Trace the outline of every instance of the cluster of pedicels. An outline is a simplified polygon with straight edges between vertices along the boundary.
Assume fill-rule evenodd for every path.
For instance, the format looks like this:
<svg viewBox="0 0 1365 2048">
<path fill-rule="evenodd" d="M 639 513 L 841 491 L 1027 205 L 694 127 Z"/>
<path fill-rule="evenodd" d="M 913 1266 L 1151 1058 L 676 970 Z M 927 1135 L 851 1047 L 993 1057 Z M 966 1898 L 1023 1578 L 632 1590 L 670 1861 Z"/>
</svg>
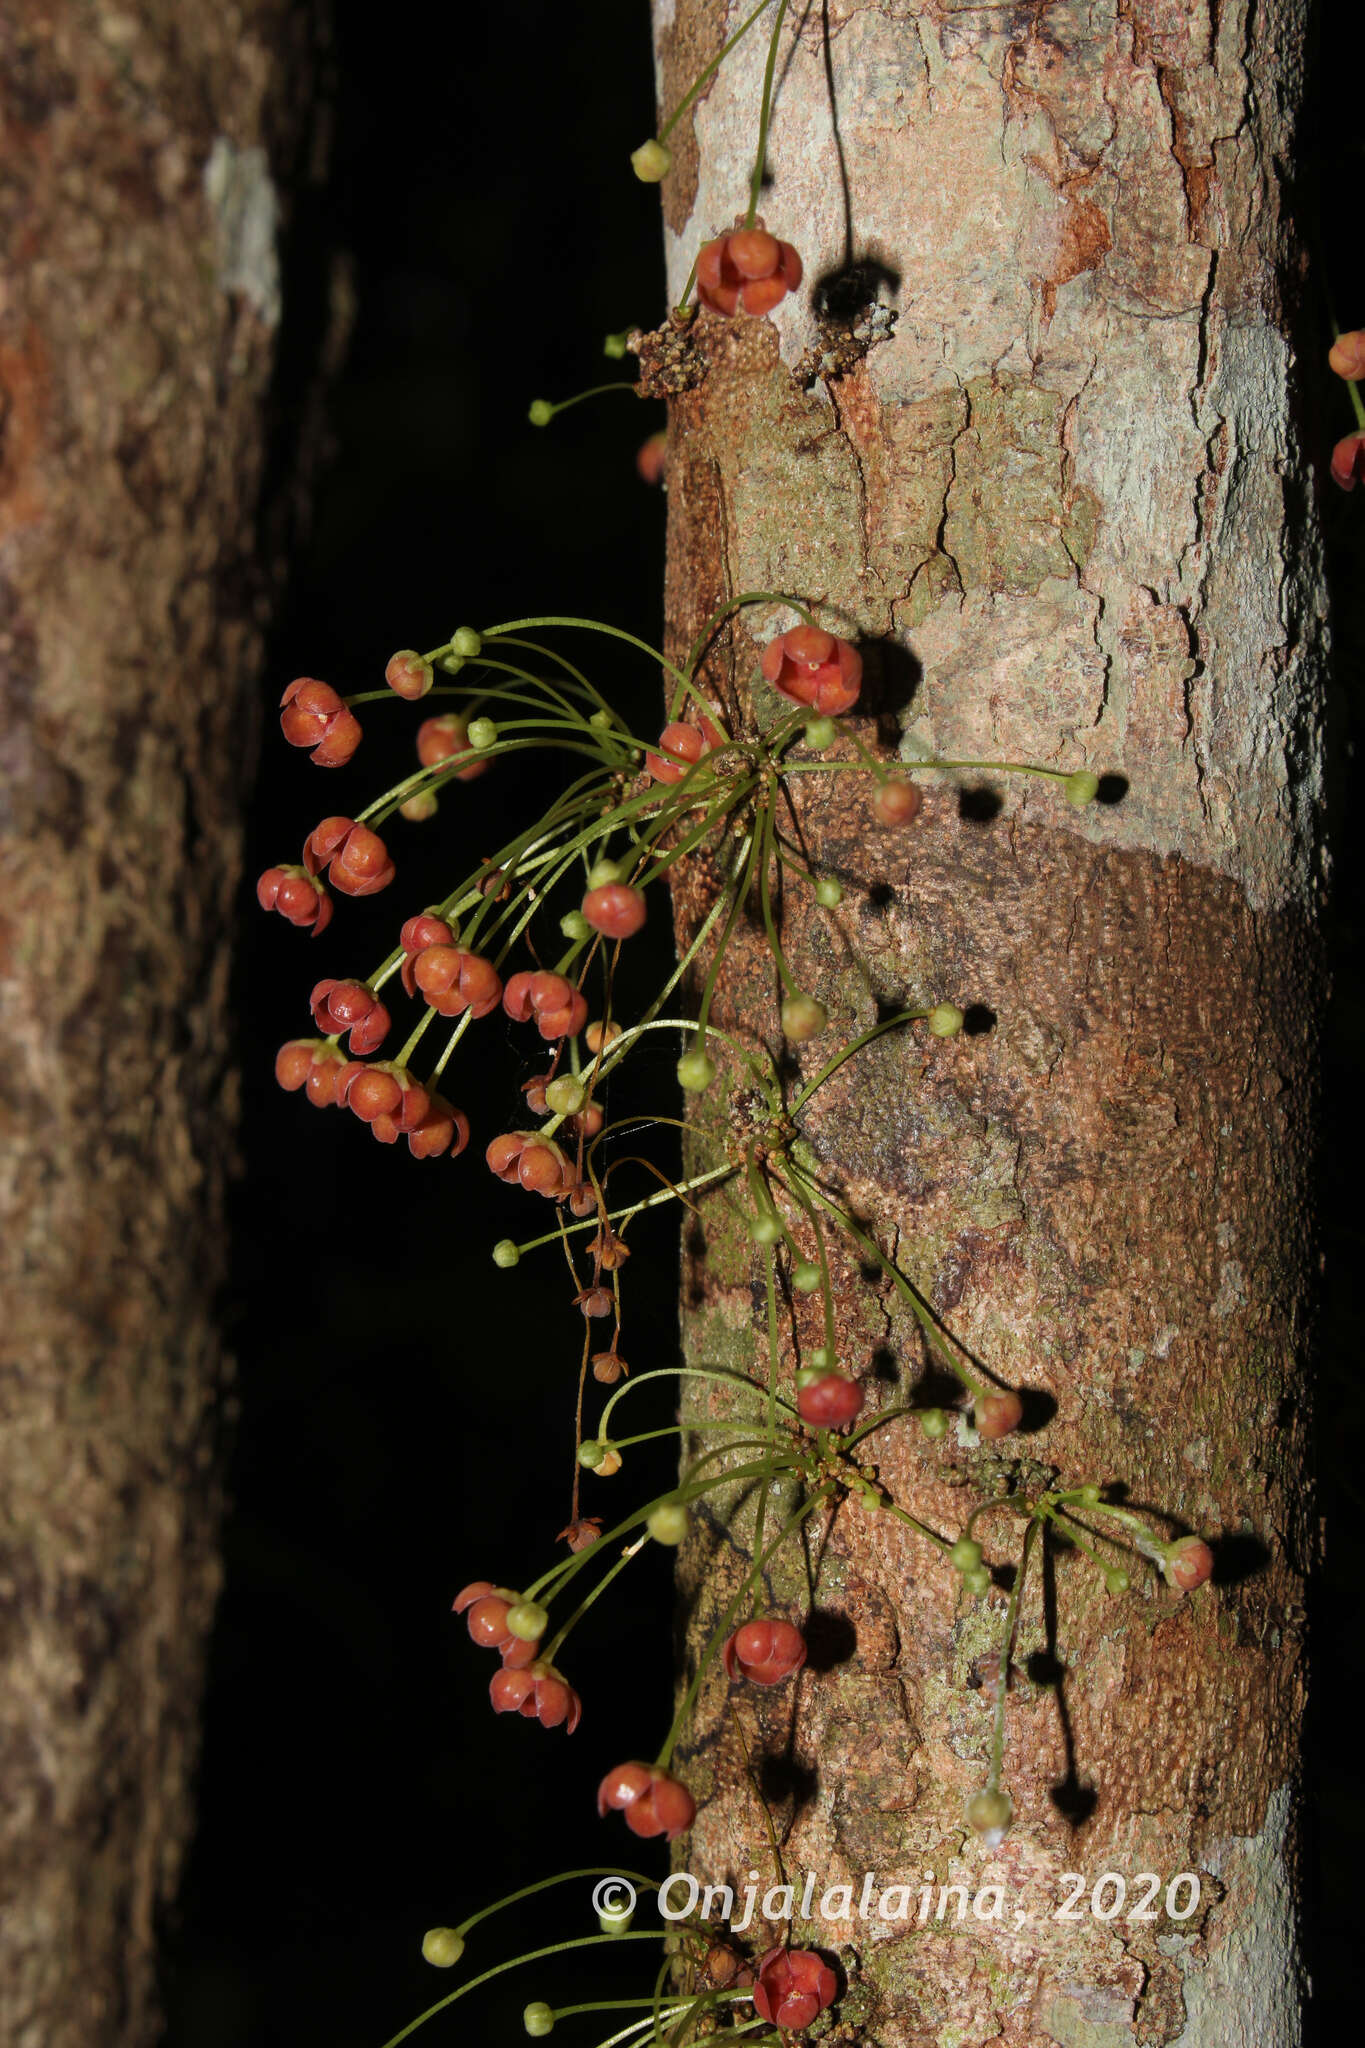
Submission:
<svg viewBox="0 0 1365 2048">
<path fill-rule="evenodd" d="M 629 1444 L 607 1431 L 612 1405 L 634 1386 L 619 1348 L 624 1226 L 634 1212 L 610 1211 L 596 1153 L 606 1132 L 597 1084 L 655 1012 L 628 1034 L 610 1017 L 611 961 L 647 921 L 645 886 L 692 846 L 706 847 L 749 820 L 728 897 L 729 905 L 693 1043 L 676 1070 L 685 1091 L 702 1092 L 715 1077 L 705 1013 L 740 900 L 756 889 L 782 984 L 782 1035 L 799 1045 L 828 1030 L 826 1007 L 791 979 L 770 909 L 768 873 L 775 860 L 804 873 L 772 825 L 784 748 L 799 738 L 815 756 L 831 748 L 862 694 L 860 648 L 797 606 L 801 621 L 763 646 L 758 671 L 788 711 L 761 749 L 736 738 L 684 669 L 657 742 L 631 747 L 599 699 L 562 708 L 584 679 L 565 662 L 553 688 L 513 665 L 516 686 L 541 690 L 560 744 L 595 745 L 606 780 L 583 795 L 557 846 L 533 831 L 475 873 L 448 901 L 407 916 L 386 964 L 369 978 L 322 978 L 309 997 L 314 1033 L 280 1048 L 277 1079 L 318 1107 L 345 1106 L 387 1144 L 404 1135 L 415 1157 L 457 1156 L 470 1144 L 471 1122 L 436 1087 L 452 1046 L 470 1026 L 497 1013 L 535 1033 L 552 1062 L 522 1087 L 527 1112 L 548 1122 L 493 1134 L 483 1150 L 491 1174 L 555 1205 L 558 1235 L 591 1228 L 592 1279 L 574 1298 L 585 1319 L 616 1316 L 608 1347 L 584 1350 L 584 1371 L 614 1391 L 595 1437 L 579 1438 L 577 1469 L 610 1479 Z M 694 1823 L 696 1799 L 669 1764 L 705 1672 L 717 1661 L 733 1687 L 795 1683 L 808 1659 L 803 1625 L 764 1606 L 764 1570 L 811 1513 L 844 1497 L 895 1516 L 941 1550 L 970 1596 L 990 1596 L 997 1580 L 974 1528 L 978 1515 L 1004 1505 L 1024 1521 L 999 1658 L 989 1779 L 966 1800 L 966 1820 L 988 1847 L 1004 1838 L 1014 1811 L 1001 1777 L 1010 1658 L 1032 1543 L 1044 1527 L 1095 1562 L 1114 1595 L 1131 1583 L 1116 1548 L 1152 1566 L 1178 1595 L 1194 1591 L 1213 1574 L 1213 1551 L 1195 1534 L 1164 1542 L 1095 1484 L 985 1500 L 956 1537 L 934 1530 L 896 1503 L 860 1454 L 866 1437 L 902 1408 L 864 1419 L 865 1388 L 840 1366 L 821 1217 L 881 1268 L 919 1321 L 929 1351 L 965 1388 L 973 1443 L 991 1444 L 1022 1428 L 1022 1396 L 978 1378 L 901 1271 L 778 1139 L 697 1177 L 697 1186 L 742 1175 L 752 1206 L 749 1234 L 767 1262 L 770 1352 L 778 1358 L 774 1277 L 782 1254 L 794 1294 L 822 1295 L 827 1339 L 807 1352 L 788 1398 L 769 1382 L 767 1439 L 754 1478 L 795 1480 L 801 1503 L 765 1542 L 761 1515 L 753 1565 L 707 1643 L 661 1750 L 614 1765 L 597 1787 L 598 1814 L 619 1814 L 633 1836 L 674 1840 Z M 635 1512 L 604 1537 L 601 1518 L 579 1513 L 577 1476 L 564 1558 L 525 1591 L 475 1580 L 453 1601 L 473 1641 L 499 1656 L 488 1690 L 492 1709 L 573 1734 L 585 1709 L 556 1660 L 582 1613 L 646 1540 L 677 1545 L 688 1530 L 687 1504 L 736 1476 L 699 1459 L 676 1493 Z M 802 282 L 802 257 L 757 215 L 778 34 L 788 5 L 781 0 L 772 31 L 748 210 L 701 247 L 675 319 L 765 317 Z M 839 1978 L 826 1956 L 786 1942 L 750 1962 L 721 1943 L 697 1951 L 703 1995 L 655 2007 L 655 2019 L 689 2024 L 738 1997 L 780 2032 L 803 2032 L 839 1997 Z M 257 885 L 261 905 L 319 936 L 332 919 L 332 894 L 369 897 L 396 879 L 374 806 L 363 818 L 329 815 L 307 835 L 299 864 L 269 867 Z M 417 733 L 418 771 L 387 805 L 413 823 L 433 816 L 441 788 L 474 780 L 515 744 L 473 703 L 425 718 Z M 281 731 L 321 768 L 345 767 L 363 738 L 353 704 L 317 678 L 297 678 L 283 694 Z M 431 656 L 404 648 L 386 665 L 385 692 L 415 704 L 504 634 L 503 651 L 532 646 L 508 629 L 461 630 Z M 546 885 L 563 880 L 577 859 L 584 871 L 578 906 L 559 922 L 569 947 L 555 964 L 511 959 Z M 872 816 L 887 829 L 912 826 L 923 807 L 921 786 L 858 752 L 873 775 Z M 760 13 L 760 4 L 700 76 L 659 135 L 634 154 L 637 176 L 655 181 L 669 170 L 666 133 Z M 549 1606 L 620 1536 L 634 1537 L 552 1637 Z M 393 1026 L 381 989 L 392 974 L 424 1016 L 394 1059 L 376 1059 Z M 411 1071 L 412 1050 L 435 1017 L 455 1026 L 449 1046 L 425 1081 Z M 964 1012 L 942 1001 L 875 1027 L 922 1021 L 937 1039 L 959 1034 Z M 1365 421 L 1333 454 L 1332 473 L 1347 489 L 1365 472 Z M 460 1960 L 466 1929 L 432 1928 L 422 1953 L 441 1968 Z M 1365 332 L 1339 338 L 1332 364 L 1347 379 L 1365 378 Z M 1088 804 L 1099 786 L 1091 771 L 1027 770 L 1059 780 L 1069 803 Z M 606 1013 L 592 1023 L 585 979 L 595 960 L 605 968 Z M 663 477 L 667 441 L 655 434 L 639 453 L 642 477 Z M 613 819 L 627 828 L 637 850 L 623 861 L 602 850 Z M 843 892 L 833 877 L 804 874 L 820 906 L 836 909 Z M 553 2030 L 555 2009 L 536 2000 L 523 2013 L 530 2036 Z M 915 1409 L 927 1439 L 947 1434 L 950 1413 Z M 542 426 L 573 400 L 532 405 L 531 421 Z M 494 1261 L 513 1266 L 522 1248 L 503 1239 Z M 786 1126 L 774 1083 L 773 1133 Z M 520 865 L 532 857 L 543 864 L 528 883 Z M 603 1912 L 604 1936 L 628 1925 Z"/>
</svg>

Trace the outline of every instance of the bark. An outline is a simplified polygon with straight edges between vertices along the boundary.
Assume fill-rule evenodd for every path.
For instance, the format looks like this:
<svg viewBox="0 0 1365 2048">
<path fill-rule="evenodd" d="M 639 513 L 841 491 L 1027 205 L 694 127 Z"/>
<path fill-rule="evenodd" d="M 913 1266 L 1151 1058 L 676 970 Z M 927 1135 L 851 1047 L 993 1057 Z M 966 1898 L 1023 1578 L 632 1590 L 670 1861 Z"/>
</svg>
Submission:
<svg viewBox="0 0 1365 2048">
<path fill-rule="evenodd" d="M 1056 1555 L 1025 1596 L 1017 1661 L 1036 1675 L 1010 1703 L 1006 1775 L 1018 1817 L 997 1851 L 966 1833 L 962 1798 L 984 1781 L 991 1719 L 972 1666 L 998 1645 L 1000 1601 L 977 1603 L 907 1530 L 847 1505 L 773 1576 L 773 1599 L 823 1616 L 826 1651 L 790 1690 L 742 1701 L 789 1874 L 833 1884 L 1001 1883 L 1007 1922 L 899 1927 L 853 1917 L 796 1926 L 844 1965 L 843 2034 L 894 2048 L 1290 2044 L 1298 2039 L 1296 1744 L 1303 1703 L 1301 1590 L 1312 1547 L 1300 1374 L 1311 1229 L 1306 1205 L 1319 973 L 1315 924 L 1322 628 L 1307 459 L 1292 424 L 1290 241 L 1277 179 L 1293 158 L 1305 12 L 1300 0 L 1046 0 L 1014 6 L 828 2 L 785 42 L 762 212 L 803 254 L 808 279 L 898 307 L 893 337 L 864 354 L 802 296 L 767 321 L 699 322 L 706 377 L 672 404 L 667 619 L 677 649 L 732 592 L 789 589 L 857 626 L 880 697 L 861 731 L 891 751 L 1091 765 L 1123 800 L 1072 811 L 1043 783 L 932 774 L 913 834 L 878 832 L 865 799 L 802 793 L 805 840 L 848 890 L 831 918 L 790 910 L 796 978 L 828 1005 L 843 1040 L 875 1022 L 878 1002 L 979 1004 L 981 1030 L 948 1044 L 888 1036 L 847 1067 L 804 1120 L 809 1153 L 991 1371 L 1056 1405 L 1023 1444 L 929 1443 L 902 1422 L 878 1438 L 882 1477 L 918 1515 L 954 1531 L 974 1490 L 1049 1472 L 1126 1486 L 1128 1498 L 1220 1540 L 1218 1582 L 1184 1602 L 1154 1587 L 1113 1601 L 1079 1557 Z M 765 51 L 754 39 L 729 58 L 680 138 L 664 196 L 671 290 L 745 202 Z M 762 1821 L 720 1681 L 707 1686 L 686 1770 L 702 1804 L 686 1866 L 704 1880 L 773 1881 Z M 755 1259 L 733 1215 L 712 1203 L 684 1283 L 687 1357 L 753 1368 L 764 1341 Z M 880 1400 L 900 1399 L 925 1369 L 914 1321 L 845 1257 L 840 1278 L 841 1347 L 856 1371 L 879 1359 Z M 1202 1907 L 1188 1923 L 1052 1919 L 1066 1873 L 1199 1873 Z M 744 1569 L 753 1502 L 735 1499 L 684 1559 L 690 1655 Z M 739 16 L 710 0 L 656 7 L 661 103 L 670 108 Z M 708 678 L 726 703 L 752 716 L 755 656 L 780 614 L 748 611 L 720 642 Z M 752 937 L 721 1025 L 777 1040 L 772 964 Z M 787 1307 L 788 1342 L 818 1343 L 813 1310 Z M 999 794 L 995 814 L 957 784 L 976 780 Z M 828 1056 L 829 1039 L 798 1050 L 807 1074 Z M 680 897 L 684 935 L 706 907 Z"/>
<path fill-rule="evenodd" d="M 18 2048 L 146 2042 L 156 2033 L 154 1937 L 187 1841 L 203 1646 L 218 1582 L 214 1416 L 227 1371 L 212 1311 L 223 1272 L 223 1195 L 236 1093 L 228 1046 L 226 934 L 239 876 L 239 811 L 267 583 L 253 563 L 279 300 L 279 200 L 303 142 L 314 11 L 254 0 L 227 12 L 172 0 L 136 0 L 120 11 L 14 0 L 0 29 L 0 233 L 11 259 L 0 319 L 0 726 L 5 788 L 0 803 L 0 969 L 6 1048 L 0 1087 L 6 1165 L 0 1188 L 0 1489 L 5 1497 L 0 1771 L 3 1780 L 0 2032 Z"/>
</svg>

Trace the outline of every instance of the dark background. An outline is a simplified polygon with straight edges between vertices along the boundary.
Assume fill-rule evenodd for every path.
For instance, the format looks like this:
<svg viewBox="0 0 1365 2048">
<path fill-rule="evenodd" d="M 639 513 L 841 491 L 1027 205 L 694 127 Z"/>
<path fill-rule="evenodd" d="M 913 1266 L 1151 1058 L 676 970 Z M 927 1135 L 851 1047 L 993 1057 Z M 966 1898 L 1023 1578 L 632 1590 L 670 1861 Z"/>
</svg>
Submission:
<svg viewBox="0 0 1365 2048">
<path fill-rule="evenodd" d="M 568 1510 L 571 1404 L 581 1326 L 548 1259 L 500 1274 L 487 1257 L 495 1236 L 528 1233 L 526 1199 L 493 1185 L 476 1154 L 490 1132 L 519 1121 L 517 1086 L 536 1066 L 525 1033 L 488 1020 L 500 1064 L 452 1067 L 450 1094 L 477 1112 L 470 1156 L 420 1165 L 274 1087 L 272 1057 L 284 1038 L 309 1033 L 306 993 L 319 975 L 369 974 L 389 945 L 390 904 L 348 904 L 317 946 L 244 900 L 239 981 L 247 1169 L 235 1199 L 234 1396 L 226 1586 L 214 1637 L 201 1783 L 201 1820 L 169 1953 L 167 2040 L 178 2048 L 375 2048 L 454 1983 L 419 1959 L 419 1935 L 557 1867 L 598 1858 L 663 1869 L 661 1854 L 590 1818 L 595 1778 L 621 1756 L 651 1753 L 669 1714 L 668 1585 L 661 1557 L 633 1564 L 609 1616 L 584 1623 L 565 1662 L 591 1702 L 575 1738 L 490 1714 L 484 1689 L 494 1666 L 447 1611 L 458 1586 L 479 1575 L 521 1584 L 546 1567 Z M 664 504 L 634 473 L 634 452 L 663 410 L 612 396 L 532 430 L 525 406 L 630 370 L 601 356 L 606 331 L 658 320 L 664 300 L 657 194 L 631 177 L 626 155 L 654 126 L 646 0 L 429 10 L 420 34 L 392 34 L 367 0 L 336 0 L 334 134 L 329 183 L 300 200 L 287 255 L 279 446 L 298 428 L 331 266 L 345 259 L 357 312 L 309 519 L 296 529 L 263 692 L 266 728 L 247 870 L 294 857 L 305 828 L 327 809 L 354 807 L 409 763 L 415 712 L 374 706 L 356 764 L 326 777 L 276 739 L 272 706 L 292 675 L 321 675 L 346 692 L 375 686 L 396 645 L 435 646 L 458 625 L 563 610 L 659 637 Z M 1326 1078 L 1334 1138 L 1322 1161 L 1322 1494 L 1330 1540 L 1313 1610 L 1319 1674 L 1311 1737 L 1315 2010 L 1324 2027 L 1340 2008 L 1355 1936 L 1349 1876 L 1365 1817 L 1357 1759 L 1362 1488 L 1350 1456 L 1363 1419 L 1351 1270 L 1362 1254 L 1355 1196 L 1363 993 L 1354 885 L 1360 871 L 1353 773 L 1363 498 L 1324 500 L 1342 651 L 1330 713 L 1336 877 Z M 1358 229 L 1337 188 L 1363 182 L 1355 90 L 1365 39 L 1344 5 L 1324 9 L 1310 153 L 1297 169 L 1302 211 L 1322 222 L 1305 303 L 1305 356 L 1321 361 L 1328 331 L 1312 273 L 1333 278 L 1344 325 L 1365 323 Z M 429 2038 L 519 2041 L 525 2000 L 634 1994 L 653 1974 L 643 1946 L 612 1965 L 560 1958 L 463 2003 Z M 445 892 L 440 844 L 460 808 L 459 865 L 504 838 L 505 772 L 446 795 L 438 823 L 395 827 L 405 912 Z M 637 1369 L 669 1362 L 676 1251 L 664 1223 L 635 1237 L 623 1350 Z M 490 1956 L 595 1930 L 583 1881 L 477 1936 Z M 597 649 L 592 673 L 647 725 L 659 715 L 655 676 L 644 662 Z M 1305 430 L 1323 450 L 1352 424 L 1340 385 L 1309 378 Z M 584 1509 L 619 1514 L 626 1494 L 587 1480 Z M 590 2042 L 608 2031 L 606 2014 L 565 2036 Z M 615 1483 L 641 1499 L 643 1458 Z M 663 1101 L 672 1050 L 652 1075 Z"/>
</svg>

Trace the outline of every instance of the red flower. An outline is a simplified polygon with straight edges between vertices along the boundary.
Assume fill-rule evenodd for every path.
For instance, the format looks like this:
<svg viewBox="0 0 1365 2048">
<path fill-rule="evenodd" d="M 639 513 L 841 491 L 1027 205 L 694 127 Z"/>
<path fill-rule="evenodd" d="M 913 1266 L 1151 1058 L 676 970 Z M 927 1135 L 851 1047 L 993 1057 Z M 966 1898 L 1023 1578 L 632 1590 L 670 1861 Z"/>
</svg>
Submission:
<svg viewBox="0 0 1365 2048">
<path fill-rule="evenodd" d="M 429 946 L 454 943 L 455 935 L 453 927 L 432 913 L 424 912 L 407 919 L 401 927 L 400 941 L 405 957 L 399 972 L 402 984 L 409 996 L 415 996 L 416 988 L 413 973 L 415 957 Z"/>
<path fill-rule="evenodd" d="M 792 1623 L 783 1619 L 760 1618 L 742 1625 L 727 1638 L 722 1654 L 726 1672 L 731 1679 L 745 1679 L 764 1686 L 774 1686 L 799 1670 L 806 1660 L 807 1648 L 802 1632 Z"/>
<path fill-rule="evenodd" d="M 1330 470 L 1334 482 L 1343 489 L 1349 491 L 1353 489 L 1357 481 L 1365 480 L 1365 432 L 1355 432 L 1339 440 L 1334 447 L 1330 460 Z"/>
<path fill-rule="evenodd" d="M 1210 1547 L 1201 1537 L 1187 1536 L 1170 1545 L 1161 1564 L 1161 1568 L 1169 1583 L 1182 1593 L 1191 1592 L 1208 1581 L 1214 1568 L 1214 1557 Z"/>
<path fill-rule="evenodd" d="M 610 883 L 587 892 L 582 901 L 581 912 L 589 925 L 611 939 L 622 939 L 639 931 L 646 919 L 645 897 L 641 891 L 620 883 Z"/>
<path fill-rule="evenodd" d="M 669 723 L 662 732 L 659 743 L 663 753 L 647 752 L 645 759 L 646 770 L 655 781 L 673 785 L 682 778 L 688 765 L 694 765 L 706 753 L 724 743 L 723 736 L 712 719 L 700 712 L 698 722 L 678 721 Z M 681 760 L 664 758 L 667 756 L 682 756 Z"/>
<path fill-rule="evenodd" d="M 533 1113 L 541 1115 L 549 1115 L 549 1106 L 545 1091 L 550 1082 L 555 1078 L 553 1070 L 543 1074 L 534 1076 L 521 1085 L 521 1091 L 525 1097 L 528 1109 Z"/>
<path fill-rule="evenodd" d="M 476 1019 L 489 1014 L 498 1004 L 503 992 L 501 979 L 488 961 L 472 952 L 447 944 L 426 946 L 413 961 L 413 980 L 428 1004 L 444 1016 L 453 1017 L 469 1010 Z"/>
<path fill-rule="evenodd" d="M 648 437 L 637 450 L 636 461 L 637 472 L 646 484 L 657 485 L 662 482 L 665 473 L 667 454 L 667 433 L 661 430 Z"/>
<path fill-rule="evenodd" d="M 526 1667 L 535 1660 L 539 1642 L 515 1636 L 507 1626 L 507 1614 L 521 1601 L 521 1596 L 509 1588 L 495 1587 L 489 1582 L 472 1582 L 457 1595 L 453 1605 L 454 1613 L 467 1613 L 467 1626 L 471 1638 L 478 1646 L 500 1650 L 505 1668 L 514 1670 Z"/>
<path fill-rule="evenodd" d="M 367 984 L 353 980 L 326 979 L 313 988 L 310 1004 L 314 1021 L 318 1028 L 336 1036 L 350 1032 L 349 1045 L 353 1056 L 367 1055 L 377 1050 L 390 1028 L 390 1015 Z"/>
<path fill-rule="evenodd" d="M 922 794 L 918 786 L 901 777 L 891 776 L 876 786 L 873 797 L 873 807 L 878 820 L 885 825 L 896 827 L 913 823 L 922 808 Z"/>
<path fill-rule="evenodd" d="M 257 881 L 257 896 L 261 907 L 267 911 L 276 910 L 295 926 L 312 927 L 314 937 L 320 935 L 331 920 L 333 904 L 324 887 L 303 867 L 288 865 L 268 868 Z"/>
<path fill-rule="evenodd" d="M 281 727 L 286 740 L 296 747 L 311 747 L 314 764 L 326 767 L 344 765 L 354 754 L 362 736 L 362 727 L 335 690 L 319 680 L 305 677 L 292 681 L 282 697 Z"/>
<path fill-rule="evenodd" d="M 390 1062 L 365 1063 L 352 1060 L 337 1074 L 336 1099 L 370 1125 L 374 1135 L 384 1142 L 393 1143 L 399 1135 L 417 1130 L 427 1116 L 432 1102 L 428 1091 L 405 1070 Z"/>
<path fill-rule="evenodd" d="M 1012 1392 L 988 1393 L 974 1403 L 974 1419 L 978 1435 L 987 1440 L 995 1440 L 1008 1434 L 1018 1427 L 1023 1415 L 1023 1405 L 1018 1395 Z"/>
<path fill-rule="evenodd" d="M 330 1106 L 335 1103 L 337 1078 L 349 1063 L 340 1049 L 318 1039 L 289 1041 L 280 1051 L 275 1061 L 275 1076 L 280 1085 L 290 1092 L 303 1088 L 310 1102 L 317 1107 Z"/>
<path fill-rule="evenodd" d="M 549 971 L 515 973 L 507 983 L 502 996 L 503 1007 L 509 1017 L 522 1022 L 534 1016 L 541 1038 L 549 1040 L 575 1035 L 587 1020 L 587 1000 L 565 977 Z"/>
<path fill-rule="evenodd" d="M 623 1812 L 628 1828 L 642 1838 L 661 1834 L 671 1841 L 691 1825 L 696 1813 L 695 1803 L 687 1789 L 662 1768 L 629 1761 L 612 1769 L 601 1782 L 598 1794 L 599 1816 L 614 1808 Z"/>
<path fill-rule="evenodd" d="M 280 1086 L 288 1091 L 297 1091 L 305 1086 L 316 1053 L 324 1041 L 300 1039 L 288 1042 L 277 1053 L 275 1064 L 275 1076 Z"/>
<path fill-rule="evenodd" d="M 863 1392 L 859 1385 L 843 1373 L 831 1371 L 799 1387 L 797 1395 L 797 1408 L 803 1420 L 819 1428 L 847 1429 L 855 1421 L 863 1406 Z"/>
<path fill-rule="evenodd" d="M 802 260 L 793 246 L 775 238 L 757 220 L 752 227 L 740 229 L 704 244 L 697 259 L 697 294 L 703 305 L 729 317 L 739 310 L 756 317 L 767 313 L 800 284 L 803 272 Z"/>
<path fill-rule="evenodd" d="M 838 1996 L 838 1984 L 833 1970 L 816 1951 L 776 1947 L 768 1951 L 758 1963 L 752 2004 L 762 2019 L 789 2031 L 801 2031 L 808 2027 Z"/>
<path fill-rule="evenodd" d="M 456 1157 L 464 1150 L 469 1140 L 470 1128 L 467 1117 L 438 1095 L 432 1095 L 427 1113 L 416 1126 L 406 1130 L 410 1153 L 416 1158 L 436 1157 L 449 1151 L 451 1157 Z"/>
<path fill-rule="evenodd" d="M 862 679 L 862 659 L 852 644 L 813 626 L 801 625 L 780 636 L 764 649 L 760 663 L 763 676 L 791 701 L 812 707 L 819 715 L 830 716 L 848 712 L 857 703 Z"/>
<path fill-rule="evenodd" d="M 559 1199 L 569 1191 L 572 1178 L 568 1163 L 560 1149 L 553 1141 L 533 1133 L 515 1132 L 496 1137 L 487 1147 L 486 1160 L 493 1173 L 503 1181 L 516 1184 L 552 1199 Z"/>
<path fill-rule="evenodd" d="M 330 866 L 330 878 L 334 887 L 349 895 L 363 896 L 378 892 L 394 878 L 395 867 L 382 840 L 368 828 L 346 817 L 333 816 L 325 819 L 311 832 L 303 848 L 303 859 L 308 872 L 313 875 Z"/>
<path fill-rule="evenodd" d="M 432 688 L 434 677 L 432 665 L 415 650 L 405 649 L 392 656 L 385 669 L 385 681 L 396 694 L 409 701 L 417 701 Z"/>
<path fill-rule="evenodd" d="M 547 1729 L 565 1724 L 570 1735 L 576 1729 L 581 1715 L 581 1699 L 553 1667 L 545 1660 L 536 1660 L 524 1669 L 505 1664 L 490 1681 L 490 1698 L 495 1713 L 517 1712 L 540 1721 Z"/>
<path fill-rule="evenodd" d="M 418 729 L 417 750 L 419 760 L 423 766 L 434 767 L 472 749 L 467 732 L 467 720 L 458 713 L 426 719 Z M 452 778 L 464 782 L 482 775 L 490 764 L 484 759 L 475 759 L 469 766 L 457 771 Z"/>
</svg>

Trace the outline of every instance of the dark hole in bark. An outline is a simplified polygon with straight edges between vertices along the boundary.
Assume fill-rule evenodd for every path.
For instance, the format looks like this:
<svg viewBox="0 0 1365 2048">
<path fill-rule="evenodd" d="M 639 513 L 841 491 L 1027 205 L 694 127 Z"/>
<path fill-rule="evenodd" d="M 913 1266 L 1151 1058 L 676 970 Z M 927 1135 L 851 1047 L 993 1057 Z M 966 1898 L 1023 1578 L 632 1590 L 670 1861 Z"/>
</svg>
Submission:
<svg viewBox="0 0 1365 2048">
<path fill-rule="evenodd" d="M 997 1014 L 987 1005 L 978 1003 L 969 1005 L 964 1013 L 963 1033 L 968 1036 L 979 1036 L 987 1034 L 994 1029 L 997 1022 Z"/>
<path fill-rule="evenodd" d="M 1128 793 L 1129 781 L 1127 777 L 1114 771 L 1100 776 L 1095 800 L 1101 804 L 1114 805 L 1121 803 Z"/>
</svg>

